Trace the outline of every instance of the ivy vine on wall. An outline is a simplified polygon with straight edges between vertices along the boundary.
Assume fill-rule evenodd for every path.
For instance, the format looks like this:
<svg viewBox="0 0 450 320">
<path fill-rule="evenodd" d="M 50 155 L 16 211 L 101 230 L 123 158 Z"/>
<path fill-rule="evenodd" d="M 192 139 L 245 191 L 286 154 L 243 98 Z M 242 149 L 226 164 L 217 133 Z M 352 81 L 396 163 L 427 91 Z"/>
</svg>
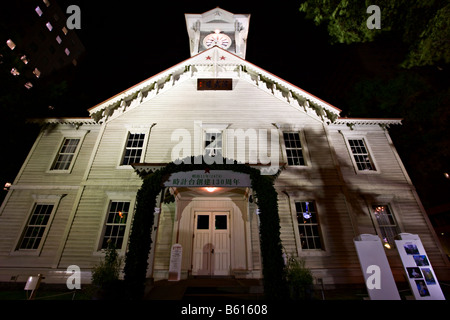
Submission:
<svg viewBox="0 0 450 320">
<path fill-rule="evenodd" d="M 174 172 L 187 172 L 195 170 L 228 170 L 248 174 L 251 180 L 251 185 L 256 197 L 256 202 L 260 211 L 260 241 L 263 264 L 263 280 L 266 299 L 284 299 L 287 291 L 284 270 L 284 261 L 282 257 L 282 246 L 280 236 L 280 225 L 279 220 L 277 194 L 273 184 L 280 171 L 274 176 L 261 175 L 260 171 L 247 165 L 235 163 L 229 164 L 229 160 L 223 159 L 222 163 L 205 164 L 202 158 L 189 157 L 183 160 L 180 164 L 170 163 L 166 166 L 152 173 L 143 176 L 143 183 L 137 194 L 136 206 L 130 238 L 129 247 L 126 257 L 124 271 L 125 275 L 124 279 L 131 299 L 141 299 L 144 293 L 146 276 L 148 265 L 148 257 L 152 243 L 151 236 L 153 228 L 154 214 L 158 195 L 163 196 L 164 184 Z"/>
</svg>

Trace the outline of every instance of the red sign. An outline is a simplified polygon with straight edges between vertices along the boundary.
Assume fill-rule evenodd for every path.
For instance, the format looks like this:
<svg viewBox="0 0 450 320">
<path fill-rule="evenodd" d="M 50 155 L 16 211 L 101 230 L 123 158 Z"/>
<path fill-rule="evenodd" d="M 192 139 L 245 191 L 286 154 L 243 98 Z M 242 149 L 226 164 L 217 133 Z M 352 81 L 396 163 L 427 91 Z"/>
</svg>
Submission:
<svg viewBox="0 0 450 320">
<path fill-rule="evenodd" d="M 232 90 L 232 79 L 231 79 L 230 79 L 208 78 L 210 79 L 198 79 L 197 82 L 197 89 L 200 90 Z"/>
</svg>

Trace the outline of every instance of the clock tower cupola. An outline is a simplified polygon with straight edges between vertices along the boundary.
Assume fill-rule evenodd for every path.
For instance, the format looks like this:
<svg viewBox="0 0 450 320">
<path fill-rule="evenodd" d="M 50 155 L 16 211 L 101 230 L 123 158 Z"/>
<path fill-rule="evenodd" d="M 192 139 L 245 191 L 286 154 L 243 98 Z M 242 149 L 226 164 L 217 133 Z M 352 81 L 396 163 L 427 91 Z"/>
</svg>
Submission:
<svg viewBox="0 0 450 320">
<path fill-rule="evenodd" d="M 217 46 L 245 59 L 247 37 L 249 24 L 250 14 L 234 14 L 217 7 L 202 14 L 185 14 L 187 30 L 189 36 L 191 57 L 212 47 Z"/>
</svg>

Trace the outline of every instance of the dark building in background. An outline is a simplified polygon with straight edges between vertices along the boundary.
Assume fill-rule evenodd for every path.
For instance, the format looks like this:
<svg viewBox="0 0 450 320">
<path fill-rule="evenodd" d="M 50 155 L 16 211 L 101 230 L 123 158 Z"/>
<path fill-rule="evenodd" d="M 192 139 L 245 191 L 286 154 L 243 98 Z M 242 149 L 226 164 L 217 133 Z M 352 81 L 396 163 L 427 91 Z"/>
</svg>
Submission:
<svg viewBox="0 0 450 320">
<path fill-rule="evenodd" d="M 62 8 L 53 0 L 17 1 L 8 4 L 7 9 L 2 15 L 1 30 L 1 53 L 2 64 L 6 64 L 2 70 L 11 73 L 11 77 L 16 77 L 19 83 L 29 89 L 33 88 L 39 79 L 50 76 L 55 72 L 70 67 L 75 67 L 84 53 L 85 48 L 74 30 L 70 30 L 66 25 L 66 8 Z"/>
<path fill-rule="evenodd" d="M 38 132 L 37 126 L 31 126 L 26 122 L 27 118 L 49 114 L 54 114 L 63 103 L 61 98 L 73 85 L 75 76 L 82 65 L 86 50 L 75 30 L 71 30 L 66 24 L 67 19 L 72 14 L 66 14 L 67 5 L 59 5 L 56 0 L 16 0 L 3 3 L 0 13 L 0 117 L 3 121 L 3 130 L 4 135 L 0 141 L 0 150 L 6 150 L 15 154 L 16 160 L 3 159 L 0 171 L 0 184 L 4 190 L 0 195 L 0 200 L 4 198 L 5 192 L 20 168 L 20 162 L 26 157 L 27 149 L 31 147 L 34 140 L 33 136 Z M 65 101 L 72 101 L 65 97 Z"/>
</svg>

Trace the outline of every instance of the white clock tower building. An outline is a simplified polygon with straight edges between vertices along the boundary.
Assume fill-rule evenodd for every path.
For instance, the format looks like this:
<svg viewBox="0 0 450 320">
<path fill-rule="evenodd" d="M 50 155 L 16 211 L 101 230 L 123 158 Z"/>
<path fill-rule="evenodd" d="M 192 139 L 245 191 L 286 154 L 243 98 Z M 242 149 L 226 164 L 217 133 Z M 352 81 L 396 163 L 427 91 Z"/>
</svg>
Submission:
<svg viewBox="0 0 450 320">
<path fill-rule="evenodd" d="M 438 289 L 438 280 L 450 281 L 450 264 L 438 241 L 414 187 L 389 135 L 388 126 L 401 124 L 401 119 L 341 117 L 338 108 L 250 62 L 245 59 L 250 14 L 233 14 L 219 7 L 201 14 L 185 14 L 190 44 L 190 57 L 91 107 L 87 117 L 67 117 L 35 119 L 42 129 L 0 207 L 0 289 L 3 282 L 25 283 L 29 276 L 42 274 L 46 283 L 66 284 L 73 265 L 80 267 L 83 285 L 91 282 L 92 269 L 102 260 L 111 240 L 121 257 L 131 257 L 126 264 L 125 276 L 140 276 L 140 282 L 192 279 L 196 281 L 203 277 L 225 277 L 233 279 L 264 280 L 265 295 L 282 281 L 273 268 L 283 269 L 282 248 L 287 256 L 303 259 L 315 278 L 321 279 L 324 289 L 364 287 L 367 267 L 358 254 L 356 241 L 374 242 L 378 247 L 375 264 L 381 266 L 384 280 L 389 273 L 397 282 L 418 281 L 430 291 L 430 300 Z M 424 242 L 417 256 L 430 262 L 423 268 L 417 264 L 404 245 L 396 246 L 399 236 Z M 239 171 L 235 161 L 267 176 L 253 182 L 251 174 Z M 191 157 L 207 159 L 203 163 L 177 167 L 181 159 L 189 161 Z M 407 269 L 425 273 L 422 279 L 410 278 Z M 257 192 L 268 186 L 266 182 L 273 183 L 274 192 Z M 177 261 L 173 253 L 181 247 L 183 252 Z M 404 255 L 413 265 L 403 268 Z M 185 290 L 176 290 L 175 299 Z"/>
<path fill-rule="evenodd" d="M 217 46 L 245 59 L 247 37 L 248 33 L 250 14 L 234 14 L 217 7 L 202 14 L 185 14 L 187 28 L 190 41 L 190 51 L 192 56 L 212 47 Z"/>
</svg>

